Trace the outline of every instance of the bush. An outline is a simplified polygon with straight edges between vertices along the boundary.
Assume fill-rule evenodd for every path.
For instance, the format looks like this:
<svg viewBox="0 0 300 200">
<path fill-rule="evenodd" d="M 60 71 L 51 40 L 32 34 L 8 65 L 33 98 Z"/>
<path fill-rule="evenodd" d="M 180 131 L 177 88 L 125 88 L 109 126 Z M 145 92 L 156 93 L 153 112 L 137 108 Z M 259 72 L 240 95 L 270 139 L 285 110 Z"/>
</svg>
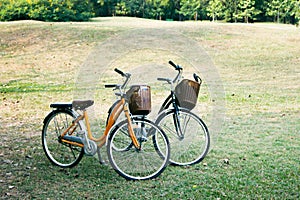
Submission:
<svg viewBox="0 0 300 200">
<path fill-rule="evenodd" d="M 45 21 L 86 21 L 95 15 L 92 12 L 92 7 L 89 0 L 14 0 L 3 0 L 0 4 L 0 21 L 24 20 L 29 19 Z"/>
<path fill-rule="evenodd" d="M 5 0 L 0 3 L 0 20 L 3 21 L 9 21 L 19 19 L 28 19 L 28 15 L 27 14 L 29 10 L 29 6 L 26 0 L 21 0 L 14 2 L 16 1 L 14 1 Z"/>
</svg>

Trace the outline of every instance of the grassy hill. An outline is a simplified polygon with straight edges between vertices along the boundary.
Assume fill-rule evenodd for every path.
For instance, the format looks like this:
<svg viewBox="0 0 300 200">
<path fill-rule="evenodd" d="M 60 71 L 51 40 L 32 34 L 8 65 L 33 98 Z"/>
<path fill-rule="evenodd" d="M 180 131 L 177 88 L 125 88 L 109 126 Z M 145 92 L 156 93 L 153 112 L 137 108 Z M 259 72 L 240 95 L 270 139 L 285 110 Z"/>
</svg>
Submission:
<svg viewBox="0 0 300 200">
<path fill-rule="evenodd" d="M 0 196 L 4 199 L 18 198 L 33 199 L 141 199 L 296 199 L 300 198 L 300 166 L 299 162 L 300 146 L 300 103 L 299 99 L 300 71 L 300 29 L 293 26 L 272 24 L 230 24 L 203 22 L 166 22 L 132 18 L 114 18 L 96 18 L 92 22 L 72 23 L 50 23 L 34 21 L 0 22 L 0 135 L 2 140 L 0 148 Z M 86 157 L 73 169 L 63 170 L 51 165 L 44 154 L 40 138 L 43 119 L 50 110 L 48 105 L 54 101 L 71 101 L 81 90 L 77 88 L 79 80 L 86 80 L 85 86 L 90 86 L 89 80 L 96 80 L 95 86 L 97 90 L 94 95 L 96 102 L 96 115 L 100 116 L 101 124 L 105 120 L 106 110 L 113 98 L 111 92 L 103 89 L 103 83 L 119 80 L 109 75 L 112 67 L 117 67 L 134 72 L 143 69 L 149 74 L 152 69 L 161 69 L 162 76 L 172 74 L 172 68 L 167 65 L 169 58 L 186 67 L 188 73 L 193 71 L 189 58 L 184 56 L 186 53 L 173 48 L 172 43 L 159 50 L 158 43 L 164 44 L 164 41 L 173 41 L 177 46 L 182 45 L 188 53 L 193 54 L 188 42 L 193 41 L 192 45 L 198 45 L 208 58 L 211 65 L 205 70 L 216 69 L 225 92 L 226 114 L 222 128 L 214 134 L 213 148 L 201 164 L 189 167 L 169 167 L 158 179 L 144 182 L 129 182 L 120 177 L 108 166 L 100 166 L 95 158 Z M 210 108 L 214 106 L 209 91 L 209 80 L 204 69 L 200 67 L 196 68 L 204 78 L 204 85 L 201 89 L 198 114 L 206 120 L 209 128 L 214 126 Z M 114 52 L 118 52 L 124 49 L 125 53 L 112 59 L 107 68 L 98 68 Z M 146 44 L 144 49 L 135 49 L 134 38 Z M 95 70 L 95 74 L 91 77 L 80 74 L 83 69 Z M 105 44 L 110 51 L 102 54 L 97 54 Z M 159 96 L 160 86 L 154 85 L 154 95 Z M 119 40 L 126 37 L 127 42 Z"/>
</svg>

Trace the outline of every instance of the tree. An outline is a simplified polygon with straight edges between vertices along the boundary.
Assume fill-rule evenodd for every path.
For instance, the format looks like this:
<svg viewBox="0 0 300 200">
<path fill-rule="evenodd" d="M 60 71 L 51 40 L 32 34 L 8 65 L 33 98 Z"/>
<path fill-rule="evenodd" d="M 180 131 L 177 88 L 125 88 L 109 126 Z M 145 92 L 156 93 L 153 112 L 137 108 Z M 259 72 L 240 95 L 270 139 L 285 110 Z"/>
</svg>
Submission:
<svg viewBox="0 0 300 200">
<path fill-rule="evenodd" d="M 268 0 L 255 0 L 255 8 L 260 11 L 259 15 L 258 13 L 256 17 L 258 21 L 266 21 L 268 20 L 268 16 L 266 16 L 266 5 Z"/>
<path fill-rule="evenodd" d="M 291 11 L 291 15 L 294 16 L 295 20 L 295 24 L 298 26 L 299 25 L 300 17 L 300 0 L 292 0 L 291 5 L 292 9 Z"/>
<path fill-rule="evenodd" d="M 249 19 L 255 19 L 255 15 L 259 14 L 261 12 L 259 11 L 255 8 L 255 0 L 241 0 L 239 3 L 239 7 L 240 11 L 239 16 L 243 18 L 244 20 L 244 22 L 248 23 L 249 21 Z"/>
<path fill-rule="evenodd" d="M 212 17 L 212 21 L 218 20 L 217 19 L 217 18 L 223 15 L 223 11 L 224 7 L 223 6 L 222 1 L 218 0 L 210 0 L 208 6 L 207 10 L 208 12 L 208 16 Z"/>
<path fill-rule="evenodd" d="M 226 0 L 228 1 L 224 1 L 224 12 L 225 20 L 231 22 L 231 23 L 233 22 L 237 22 L 237 8 L 238 4 L 237 0 Z"/>
<path fill-rule="evenodd" d="M 99 12 L 100 12 L 100 16 L 115 16 L 116 14 L 116 8 L 117 4 L 121 2 L 121 0 L 98 0 L 98 4 L 100 5 L 100 9 L 101 8 Z"/>
<path fill-rule="evenodd" d="M 271 1 L 267 3 L 267 10 L 266 14 L 269 16 L 273 17 L 274 21 L 275 22 L 280 23 L 281 21 L 285 23 L 290 23 L 295 24 L 299 23 L 300 17 L 300 1 L 298 0 L 269 0 Z"/>
<path fill-rule="evenodd" d="M 91 5 L 89 0 L 63 0 L 65 1 L 59 0 L 2 0 L 1 4 L 5 5 L 0 11 L 0 20 L 9 21 L 14 20 L 18 20 L 31 19 L 45 21 L 86 21 L 90 19 L 93 15 Z"/>
<path fill-rule="evenodd" d="M 126 2 L 126 6 L 129 12 L 129 16 L 140 17 L 144 17 L 145 4 L 145 0 L 129 0 L 127 1 L 123 1 L 121 2 Z"/>
<path fill-rule="evenodd" d="M 267 11 L 267 15 L 274 17 L 274 21 L 277 21 L 278 24 L 280 21 L 280 17 L 282 10 L 283 7 L 282 0 L 272 0 L 267 4 L 268 6 Z"/>
<path fill-rule="evenodd" d="M 189 20 L 193 18 L 194 18 L 196 21 L 198 17 L 198 13 L 201 3 L 199 0 L 181 0 L 180 3 L 180 9 L 179 13 L 188 18 Z"/>
<path fill-rule="evenodd" d="M 161 20 L 164 14 L 164 7 L 166 3 L 166 0 L 165 1 L 155 0 L 149 0 L 147 1 L 148 5 L 148 11 L 151 17 L 153 17 L 153 18 Z"/>
<path fill-rule="evenodd" d="M 282 12 L 283 21 L 284 23 L 288 23 L 297 24 L 299 22 L 300 8 L 300 0 L 284 0 L 283 3 L 283 14 Z"/>
<path fill-rule="evenodd" d="M 128 14 L 128 10 L 127 10 L 125 2 L 119 2 L 121 3 L 117 3 L 116 7 L 115 5 L 116 15 L 119 15 L 124 16 Z"/>
<path fill-rule="evenodd" d="M 31 18 L 28 16 L 28 12 L 30 12 L 30 6 L 27 2 L 26 0 L 13 1 L 5 0 L 1 2 L 0 3 L 0 21 L 22 20 L 29 19 Z"/>
</svg>

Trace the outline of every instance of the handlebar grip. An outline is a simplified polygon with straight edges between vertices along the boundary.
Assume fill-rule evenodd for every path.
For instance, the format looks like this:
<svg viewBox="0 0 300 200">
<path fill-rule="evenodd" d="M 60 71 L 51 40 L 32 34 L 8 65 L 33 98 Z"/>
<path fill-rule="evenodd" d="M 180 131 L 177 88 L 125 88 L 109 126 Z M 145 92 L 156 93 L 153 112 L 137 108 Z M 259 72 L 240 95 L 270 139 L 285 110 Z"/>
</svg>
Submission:
<svg viewBox="0 0 300 200">
<path fill-rule="evenodd" d="M 170 59 L 169 64 L 172 65 L 176 70 L 177 68 L 177 67 L 175 63 L 173 63 Z"/>
<path fill-rule="evenodd" d="M 114 88 L 118 85 L 114 84 L 109 84 L 105 85 L 105 88 Z"/>
<path fill-rule="evenodd" d="M 167 81 L 169 79 L 165 78 L 157 78 L 158 81 Z"/>
<path fill-rule="evenodd" d="M 165 81 L 169 83 L 169 84 L 173 81 L 171 79 L 165 78 L 157 78 L 158 81 Z"/>
<path fill-rule="evenodd" d="M 193 76 L 196 82 L 198 82 L 200 85 L 202 83 L 202 79 L 195 73 L 194 72 Z"/>
<path fill-rule="evenodd" d="M 114 68 L 115 72 L 119 73 L 120 75 L 125 76 L 125 73 L 120 70 L 116 68 L 115 69 Z"/>
<path fill-rule="evenodd" d="M 181 66 L 177 65 L 170 60 L 169 63 L 171 65 L 176 69 L 174 70 L 182 70 L 183 68 Z"/>
</svg>

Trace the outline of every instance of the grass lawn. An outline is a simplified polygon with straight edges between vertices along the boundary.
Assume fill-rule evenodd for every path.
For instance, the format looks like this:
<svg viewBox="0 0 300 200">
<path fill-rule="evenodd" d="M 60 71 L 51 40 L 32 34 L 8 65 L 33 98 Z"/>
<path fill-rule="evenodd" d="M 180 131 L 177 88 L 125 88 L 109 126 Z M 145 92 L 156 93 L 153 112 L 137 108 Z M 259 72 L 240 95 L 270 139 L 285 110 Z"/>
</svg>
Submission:
<svg viewBox="0 0 300 200">
<path fill-rule="evenodd" d="M 230 24 L 203 22 L 165 22 L 131 18 L 97 18 L 91 22 L 75 23 L 49 23 L 33 21 L 0 22 L 0 134 L 1 138 L 0 153 L 0 199 L 160 199 L 300 199 L 300 98 L 300 29 L 289 25 L 265 24 Z M 41 145 L 41 131 L 44 117 L 50 111 L 49 104 L 55 101 L 71 101 L 76 95 L 79 80 L 92 80 L 80 73 L 84 65 L 88 63 L 91 70 L 95 67 L 89 58 L 97 57 L 97 62 L 105 61 L 107 54 L 96 54 L 107 39 L 116 37 L 120 34 L 133 33 L 138 32 L 127 38 L 130 43 L 140 33 L 145 33 L 145 43 L 155 45 L 166 40 L 173 41 L 177 44 L 187 45 L 184 39 L 176 36 L 180 34 L 203 48 L 218 71 L 225 91 L 226 113 L 222 129 L 215 133 L 212 149 L 202 163 L 188 167 L 176 167 L 170 166 L 155 180 L 134 182 L 123 179 L 110 167 L 99 165 L 94 157 L 84 157 L 77 167 L 70 169 L 61 169 L 52 165 L 47 159 Z M 166 64 L 170 58 L 184 66 L 189 66 L 188 59 L 179 56 L 180 52 L 148 49 L 130 51 L 113 60 L 109 67 L 119 66 L 123 69 L 134 71 L 135 66 L 149 68 L 142 63 L 152 63 L 156 68 L 165 63 L 167 71 L 173 69 Z M 102 124 L 105 119 L 106 111 L 113 99 L 111 91 L 103 90 L 103 82 L 109 82 L 117 79 L 109 74 L 111 70 L 97 71 L 98 90 L 95 94 L 96 106 L 101 110 L 98 115 Z M 212 105 L 205 79 L 200 94 L 199 105 L 201 109 L 198 114 L 206 120 L 209 128 L 214 126 L 212 117 L 208 108 Z M 152 35 L 160 31 L 164 34 L 156 41 L 151 41 Z M 111 43 L 111 52 L 119 52 L 112 47 L 117 44 Z M 154 94 L 158 96 L 161 89 L 158 85 L 157 95 L 154 87 Z M 161 74 L 168 75 L 168 71 Z"/>
</svg>

